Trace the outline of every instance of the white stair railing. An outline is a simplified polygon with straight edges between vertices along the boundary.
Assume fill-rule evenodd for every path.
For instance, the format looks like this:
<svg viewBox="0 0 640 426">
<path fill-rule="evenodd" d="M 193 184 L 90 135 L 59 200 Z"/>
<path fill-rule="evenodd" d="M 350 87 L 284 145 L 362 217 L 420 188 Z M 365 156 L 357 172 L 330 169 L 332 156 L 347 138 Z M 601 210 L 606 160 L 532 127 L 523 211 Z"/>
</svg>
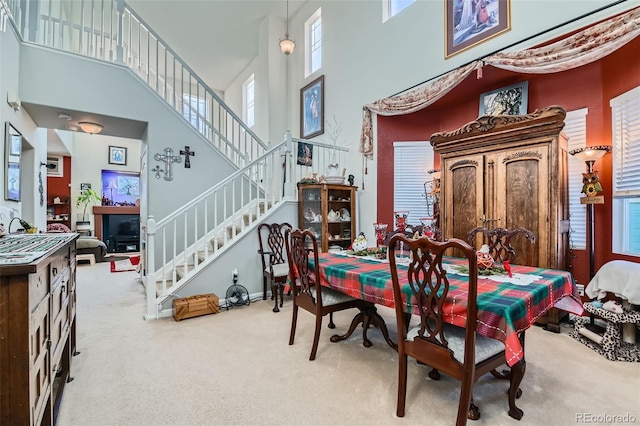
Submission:
<svg viewBox="0 0 640 426">
<path fill-rule="evenodd" d="M 300 179 L 319 174 L 313 170 L 326 170 L 329 159 L 336 161 L 336 148 L 332 145 L 295 139 L 287 132 L 283 141 L 269 150 L 257 160 L 238 171 L 165 218 L 156 222 L 154 218 L 148 218 L 146 234 L 147 248 L 147 316 L 157 317 L 162 303 L 220 254 L 229 248 L 234 240 L 241 237 L 247 230 L 251 230 L 286 198 L 295 200 L 295 185 Z M 298 165 L 293 142 L 306 143 L 313 145 L 312 165 Z M 348 152 L 346 148 L 337 148 L 340 153 Z"/>
<path fill-rule="evenodd" d="M 245 230 L 254 226 L 261 218 L 279 205 L 284 197 L 283 188 L 284 170 L 282 158 L 287 145 L 285 140 L 269 150 L 255 161 L 237 171 L 168 216 L 156 222 L 153 217 L 148 218 L 146 234 L 147 248 L 147 289 L 148 315 L 157 315 L 158 307 L 170 294 L 178 289 L 221 252 L 225 251 L 235 239 L 240 237 Z"/>
<path fill-rule="evenodd" d="M 49 0 L 29 1 L 4 0 L 13 17 L 12 21 L 23 41 L 29 42 L 104 61 L 126 65 L 213 146 L 223 153 L 238 167 L 248 164 L 265 153 L 267 146 L 257 136 L 187 64 L 142 19 L 135 11 L 122 0 L 77 0 L 71 1 Z M 36 28 L 28 26 L 35 21 Z"/>
</svg>

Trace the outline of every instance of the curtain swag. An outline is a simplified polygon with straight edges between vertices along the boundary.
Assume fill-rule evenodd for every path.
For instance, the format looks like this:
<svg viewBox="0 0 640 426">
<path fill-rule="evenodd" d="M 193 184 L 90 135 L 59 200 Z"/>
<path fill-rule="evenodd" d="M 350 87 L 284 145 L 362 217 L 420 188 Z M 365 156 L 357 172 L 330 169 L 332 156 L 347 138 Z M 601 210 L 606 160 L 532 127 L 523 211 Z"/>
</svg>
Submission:
<svg viewBox="0 0 640 426">
<path fill-rule="evenodd" d="M 587 28 L 566 38 L 545 46 L 512 52 L 500 52 L 473 62 L 454 70 L 405 93 L 382 99 L 363 106 L 363 120 L 359 150 L 366 159 L 374 159 L 372 113 L 387 116 L 401 115 L 416 112 L 434 103 L 459 84 L 475 69 L 480 69 L 484 64 L 516 72 L 529 73 L 552 73 L 564 71 L 596 61 L 618 49 L 640 35 L 640 6 L 627 12 Z"/>
</svg>

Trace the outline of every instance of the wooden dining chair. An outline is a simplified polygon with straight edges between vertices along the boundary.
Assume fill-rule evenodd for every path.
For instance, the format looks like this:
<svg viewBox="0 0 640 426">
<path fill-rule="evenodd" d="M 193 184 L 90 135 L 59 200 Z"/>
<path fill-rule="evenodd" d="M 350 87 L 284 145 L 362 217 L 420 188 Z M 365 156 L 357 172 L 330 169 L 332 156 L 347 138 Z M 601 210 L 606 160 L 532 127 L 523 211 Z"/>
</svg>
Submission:
<svg viewBox="0 0 640 426">
<path fill-rule="evenodd" d="M 481 415 L 472 400 L 472 387 L 479 377 L 506 363 L 505 346 L 503 342 L 476 334 L 477 314 L 477 267 L 475 250 L 464 241 L 454 238 L 444 242 L 438 242 L 427 238 L 411 239 L 399 234 L 393 236 L 389 244 L 389 255 L 398 333 L 399 374 L 398 379 L 397 415 L 402 418 L 405 413 L 407 382 L 407 356 L 434 368 L 428 375 L 435 380 L 439 379 L 440 371 L 460 381 L 461 386 L 456 425 L 466 425 L 467 418 L 476 419 Z M 443 263 L 443 257 L 446 251 L 453 248 L 463 253 L 469 273 L 467 310 L 457 315 L 466 315 L 465 327 L 458 327 L 445 322 L 445 313 L 442 308 L 448 297 L 450 281 Z M 522 376 L 508 372 L 504 375 L 511 380 L 508 395 L 510 416 L 518 419 L 522 417 L 522 411 L 515 406 L 515 399 L 519 394 L 518 386 Z M 402 246 L 410 253 L 408 267 L 398 267 L 395 252 Z M 418 325 L 408 330 L 408 318 L 415 315 L 420 321 Z M 406 310 L 414 315 L 406 315 Z"/>
<path fill-rule="evenodd" d="M 471 246 L 477 246 L 477 234 L 483 235 L 480 244 L 486 244 L 489 246 L 490 254 L 495 261 L 502 263 L 505 261 L 522 265 L 534 266 L 534 251 L 536 238 L 534 233 L 526 229 L 519 228 L 513 229 L 499 228 L 487 229 L 482 227 L 478 227 L 468 232 L 467 241 Z"/>
<path fill-rule="evenodd" d="M 273 312 L 279 312 L 279 307 L 283 307 L 284 294 L 284 290 L 289 274 L 289 264 L 286 258 L 285 236 L 285 232 L 292 229 L 291 225 L 287 223 L 263 223 L 258 226 L 259 248 L 258 252 L 261 257 L 263 276 L 263 300 L 266 300 L 267 292 L 267 286 L 270 286 L 272 294 L 272 299 L 275 299 Z M 280 304 L 278 307 L 278 296 L 280 296 Z"/>
<path fill-rule="evenodd" d="M 370 308 L 371 303 L 363 300 L 354 298 L 341 292 L 322 285 L 319 279 L 318 245 L 314 233 L 310 230 L 294 229 L 286 240 L 287 256 L 289 260 L 290 280 L 292 284 L 292 298 L 293 302 L 292 317 L 289 345 L 293 345 L 295 336 L 299 306 L 300 307 L 316 316 L 314 337 L 309 361 L 315 360 L 320 335 L 323 317 L 334 312 L 354 308 L 358 308 L 363 312 Z M 314 268 L 309 267 L 309 256 L 313 256 Z M 353 331 L 353 321 L 347 336 Z"/>
</svg>

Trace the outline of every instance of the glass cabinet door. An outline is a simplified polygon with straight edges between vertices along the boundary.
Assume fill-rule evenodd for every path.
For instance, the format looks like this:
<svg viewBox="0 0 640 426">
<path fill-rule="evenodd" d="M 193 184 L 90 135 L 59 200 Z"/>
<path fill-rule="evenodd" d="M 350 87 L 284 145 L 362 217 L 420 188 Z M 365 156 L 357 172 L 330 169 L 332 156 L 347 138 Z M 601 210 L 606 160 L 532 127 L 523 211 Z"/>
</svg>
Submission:
<svg viewBox="0 0 640 426">
<path fill-rule="evenodd" d="M 323 234 L 323 219 L 322 196 L 322 191 L 321 187 L 311 186 L 303 187 L 301 191 L 301 197 L 299 201 L 301 208 L 301 219 L 300 227 L 303 229 L 311 229 L 314 233 L 320 247 L 322 246 Z"/>
</svg>

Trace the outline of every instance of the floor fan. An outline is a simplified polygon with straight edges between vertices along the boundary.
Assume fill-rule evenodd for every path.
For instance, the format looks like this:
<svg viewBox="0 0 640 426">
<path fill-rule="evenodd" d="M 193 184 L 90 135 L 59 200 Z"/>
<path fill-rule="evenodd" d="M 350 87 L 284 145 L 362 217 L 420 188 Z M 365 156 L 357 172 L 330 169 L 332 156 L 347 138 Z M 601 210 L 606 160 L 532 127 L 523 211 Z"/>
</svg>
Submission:
<svg viewBox="0 0 640 426">
<path fill-rule="evenodd" d="M 243 286 L 237 283 L 238 279 L 238 274 L 237 270 L 234 270 L 233 275 L 233 284 L 227 289 L 226 296 L 226 307 L 228 311 L 230 307 L 238 306 L 249 305 L 250 301 L 248 290 Z"/>
</svg>

